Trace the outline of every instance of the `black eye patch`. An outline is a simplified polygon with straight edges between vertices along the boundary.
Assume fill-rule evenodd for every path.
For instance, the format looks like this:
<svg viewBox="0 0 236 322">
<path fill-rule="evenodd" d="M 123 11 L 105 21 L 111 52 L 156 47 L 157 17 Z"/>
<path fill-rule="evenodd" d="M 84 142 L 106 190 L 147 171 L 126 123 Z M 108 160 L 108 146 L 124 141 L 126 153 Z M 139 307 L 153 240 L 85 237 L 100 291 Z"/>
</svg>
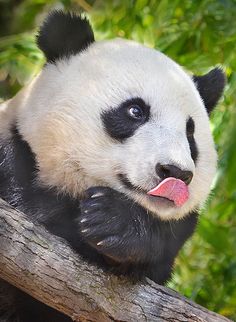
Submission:
<svg viewBox="0 0 236 322">
<path fill-rule="evenodd" d="M 196 163 L 198 156 L 198 151 L 196 142 L 194 137 L 195 125 L 195 124 L 192 118 L 190 116 L 186 124 L 186 134 L 188 141 L 190 149 L 192 160 L 193 158 L 194 163 Z"/>
<path fill-rule="evenodd" d="M 113 138 L 121 142 L 126 139 L 132 136 L 139 127 L 148 121 L 150 113 L 150 107 L 140 98 L 133 98 L 124 102 L 119 106 L 103 112 L 101 116 L 106 132 Z"/>
</svg>

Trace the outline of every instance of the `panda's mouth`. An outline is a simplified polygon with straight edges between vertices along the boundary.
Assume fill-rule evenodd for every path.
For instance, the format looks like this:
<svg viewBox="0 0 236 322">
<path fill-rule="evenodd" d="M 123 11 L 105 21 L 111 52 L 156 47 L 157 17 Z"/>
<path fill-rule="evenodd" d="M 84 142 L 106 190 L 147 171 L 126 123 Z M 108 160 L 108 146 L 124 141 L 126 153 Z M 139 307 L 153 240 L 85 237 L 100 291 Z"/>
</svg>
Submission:
<svg viewBox="0 0 236 322">
<path fill-rule="evenodd" d="M 142 194 L 143 196 L 151 202 L 156 204 L 158 201 L 158 204 L 165 206 L 172 207 L 176 207 L 174 201 L 167 198 L 168 197 L 156 196 L 148 195 L 146 190 L 140 187 L 133 185 L 127 177 L 127 176 L 121 173 L 119 173 L 118 176 L 119 179 L 124 186 L 130 190 L 134 191 L 136 193 Z"/>
<path fill-rule="evenodd" d="M 133 185 L 130 181 L 127 176 L 121 173 L 119 173 L 118 176 L 119 179 L 124 186 L 130 190 L 141 193 L 148 193 L 145 190 L 137 186 Z"/>
</svg>

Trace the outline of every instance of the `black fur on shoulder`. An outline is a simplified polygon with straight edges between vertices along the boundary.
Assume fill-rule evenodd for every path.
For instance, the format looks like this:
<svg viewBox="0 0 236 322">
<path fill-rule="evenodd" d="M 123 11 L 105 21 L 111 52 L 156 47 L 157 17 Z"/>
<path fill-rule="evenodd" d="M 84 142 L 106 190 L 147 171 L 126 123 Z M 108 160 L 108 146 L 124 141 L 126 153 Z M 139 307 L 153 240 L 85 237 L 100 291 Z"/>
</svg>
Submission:
<svg viewBox="0 0 236 322">
<path fill-rule="evenodd" d="M 199 92 L 202 99 L 207 110 L 208 114 L 210 114 L 216 105 L 222 94 L 225 86 L 226 80 L 225 74 L 224 73 L 221 69 L 217 67 L 212 70 L 206 74 L 202 76 L 193 76 L 193 80 Z"/>
<path fill-rule="evenodd" d="M 48 62 L 55 62 L 57 59 L 70 57 L 87 48 L 90 44 L 94 42 L 94 35 L 90 24 L 87 19 L 73 13 L 65 13 L 62 11 L 52 11 L 46 19 L 40 28 L 37 38 L 37 43 L 39 47 L 44 53 L 46 57 Z"/>
</svg>

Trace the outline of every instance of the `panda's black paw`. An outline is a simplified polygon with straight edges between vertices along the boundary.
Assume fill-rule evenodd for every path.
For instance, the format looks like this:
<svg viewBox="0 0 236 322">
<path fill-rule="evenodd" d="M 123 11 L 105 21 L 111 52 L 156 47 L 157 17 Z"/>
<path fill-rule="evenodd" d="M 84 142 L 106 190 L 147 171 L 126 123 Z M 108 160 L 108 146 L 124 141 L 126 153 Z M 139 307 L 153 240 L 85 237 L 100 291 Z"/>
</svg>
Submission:
<svg viewBox="0 0 236 322">
<path fill-rule="evenodd" d="M 81 214 L 79 220 L 79 228 L 83 240 L 91 246 L 97 249 L 98 252 L 119 262 L 132 261 L 132 257 L 136 259 L 142 247 L 140 247 L 139 228 L 137 225 L 137 221 L 132 217 L 133 203 L 122 194 L 112 189 L 105 187 L 94 187 L 86 190 L 86 198 L 81 201 Z"/>
</svg>

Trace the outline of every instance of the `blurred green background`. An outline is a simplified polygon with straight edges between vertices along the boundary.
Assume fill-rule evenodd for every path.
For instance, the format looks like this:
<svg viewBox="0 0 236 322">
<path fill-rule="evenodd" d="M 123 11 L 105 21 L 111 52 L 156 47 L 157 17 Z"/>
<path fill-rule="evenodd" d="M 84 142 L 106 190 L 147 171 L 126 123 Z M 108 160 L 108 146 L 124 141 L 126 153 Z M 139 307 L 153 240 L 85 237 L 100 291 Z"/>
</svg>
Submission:
<svg viewBox="0 0 236 322">
<path fill-rule="evenodd" d="M 205 73 L 214 66 L 221 65 L 227 74 L 228 82 L 224 96 L 211 118 L 211 124 L 219 156 L 219 166 L 212 195 L 201 215 L 200 223 L 194 237 L 187 243 L 177 259 L 175 273 L 169 286 L 198 303 L 212 310 L 236 320 L 236 182 L 236 67 L 236 0 L 200 0 L 196 1 L 186 0 L 171 0 L 149 1 L 145 0 L 129 1 L 53 0 L 0 0 L 0 99 L 4 100 L 12 96 L 23 86 L 30 81 L 35 74 L 39 72 L 44 62 L 43 56 L 35 44 L 35 35 L 37 27 L 49 11 L 53 8 L 74 10 L 78 12 L 85 11 L 90 18 L 95 31 L 96 40 L 117 37 L 130 38 L 162 51 L 190 71 L 197 74 Z"/>
</svg>

